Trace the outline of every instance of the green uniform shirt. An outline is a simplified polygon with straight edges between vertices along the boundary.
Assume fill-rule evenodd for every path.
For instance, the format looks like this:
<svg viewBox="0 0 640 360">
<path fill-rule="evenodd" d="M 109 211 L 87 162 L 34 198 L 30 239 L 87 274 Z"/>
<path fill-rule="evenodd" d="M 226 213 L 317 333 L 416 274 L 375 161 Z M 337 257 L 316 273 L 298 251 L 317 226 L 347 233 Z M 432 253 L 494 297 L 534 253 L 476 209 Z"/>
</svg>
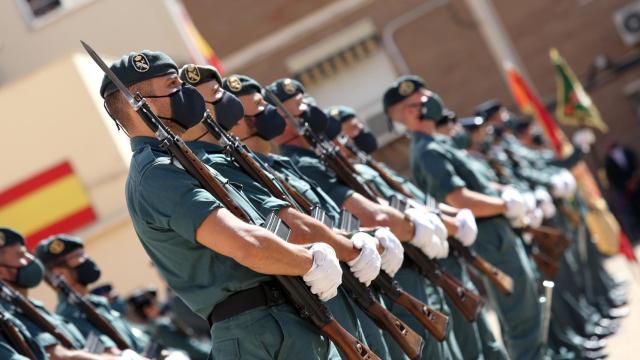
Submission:
<svg viewBox="0 0 640 360">
<path fill-rule="evenodd" d="M 264 218 L 268 217 L 271 213 L 276 212 L 284 208 L 290 207 L 290 204 L 275 197 L 261 184 L 257 182 L 245 172 L 225 154 L 223 146 L 200 141 L 188 142 L 188 145 L 203 162 L 214 169 L 230 182 L 236 185 L 251 202 Z M 270 180 L 275 183 L 275 179 L 269 175 Z"/>
<path fill-rule="evenodd" d="M 49 358 L 44 348 L 40 344 L 36 336 L 32 335 L 23 323 L 9 312 L 9 310 L 5 308 L 3 311 L 6 316 L 8 321 L 15 326 L 24 339 L 35 356 L 37 360 L 45 360 Z M 7 335 L 5 335 L 3 330 L 0 330 L 0 359 L 17 360 L 28 360 L 28 358 L 22 355 L 17 348 L 13 346 Z M 4 308 L 5 303 L 3 303 Z"/>
<path fill-rule="evenodd" d="M 470 158 L 460 150 L 454 147 L 453 143 L 450 139 L 440 135 L 431 136 L 423 133 L 414 133 L 412 138 L 411 169 L 417 185 L 425 192 L 433 195 L 438 201 L 442 202 L 448 194 L 459 188 L 465 188 L 491 196 L 497 196 L 496 192 L 490 185 L 490 180 L 475 172 Z"/>
<path fill-rule="evenodd" d="M 40 314 L 71 340 L 74 346 L 79 349 L 84 347 L 85 339 L 81 332 L 72 324 L 57 314 L 51 314 L 44 306 L 41 302 L 32 299 L 28 299 L 33 306 L 38 310 Z M 36 323 L 32 318 L 28 316 L 19 308 L 12 303 L 7 303 L 3 301 L 3 306 L 14 315 L 17 319 L 21 321 L 40 345 L 44 348 L 59 344 L 58 340 L 51 334 L 47 332 Z"/>
<path fill-rule="evenodd" d="M 287 157 L 273 154 L 269 154 L 268 156 L 258 155 L 258 158 L 278 173 L 283 176 L 284 180 L 286 181 L 308 201 L 314 205 L 324 210 L 334 223 L 337 224 L 340 218 L 340 208 L 326 192 L 313 180 L 302 173 L 295 165 L 292 160 Z"/>
<path fill-rule="evenodd" d="M 341 206 L 348 197 L 352 195 L 354 191 L 341 182 L 333 171 L 324 165 L 320 158 L 312 151 L 298 147 L 285 145 L 281 145 L 280 148 L 282 155 L 289 157 L 296 167 L 307 177 L 314 180 L 330 197 L 337 205 Z"/>
<path fill-rule="evenodd" d="M 117 311 L 113 310 L 105 298 L 97 295 L 89 294 L 84 299 L 94 306 L 97 312 L 109 322 L 134 351 L 139 352 L 143 351 L 149 338 L 143 333 L 132 329 L 120 315 Z M 84 313 L 76 306 L 70 303 L 65 296 L 59 296 L 56 308 L 56 313 L 67 321 L 71 323 L 86 337 L 93 333 L 98 336 L 102 344 L 106 347 L 116 347 L 115 342 L 90 322 Z"/>
<path fill-rule="evenodd" d="M 172 163 L 168 153 L 161 149 L 157 140 L 147 137 L 136 137 L 131 140 L 133 152 L 129 174 L 126 185 L 126 199 L 135 230 L 143 246 L 159 271 L 174 291 L 197 313 L 205 319 L 216 304 L 222 301 L 235 292 L 254 287 L 260 283 L 271 279 L 271 277 L 255 272 L 241 265 L 231 258 L 221 255 L 198 243 L 195 238 L 196 229 L 213 210 L 223 206 L 218 200 L 200 186 L 196 179 Z M 213 174 L 222 182 L 229 193 L 257 224 L 262 224 L 261 217 L 231 183 L 211 169 Z"/>
</svg>

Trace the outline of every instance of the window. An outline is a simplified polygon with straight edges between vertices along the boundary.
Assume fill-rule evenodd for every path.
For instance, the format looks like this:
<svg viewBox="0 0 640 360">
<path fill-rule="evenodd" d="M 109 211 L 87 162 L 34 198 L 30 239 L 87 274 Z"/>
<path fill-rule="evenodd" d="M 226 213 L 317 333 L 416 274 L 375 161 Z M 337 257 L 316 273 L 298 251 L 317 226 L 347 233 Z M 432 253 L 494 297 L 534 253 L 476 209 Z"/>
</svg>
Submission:
<svg viewBox="0 0 640 360">
<path fill-rule="evenodd" d="M 396 79 L 397 74 L 386 52 L 379 45 L 375 27 L 371 21 L 362 20 L 340 31 L 289 57 L 286 62 L 294 77 L 301 81 L 307 90 L 315 99 L 321 108 L 333 105 L 346 105 L 355 109 L 362 120 L 366 121 L 372 131 L 376 136 L 381 147 L 399 137 L 398 133 L 390 132 L 386 116 L 382 110 L 382 96 L 385 88 Z"/>
<path fill-rule="evenodd" d="M 28 24 L 33 28 L 37 28 L 45 25 L 59 18 L 70 11 L 88 3 L 94 0 L 16 0 L 19 9 L 25 18 Z"/>
</svg>

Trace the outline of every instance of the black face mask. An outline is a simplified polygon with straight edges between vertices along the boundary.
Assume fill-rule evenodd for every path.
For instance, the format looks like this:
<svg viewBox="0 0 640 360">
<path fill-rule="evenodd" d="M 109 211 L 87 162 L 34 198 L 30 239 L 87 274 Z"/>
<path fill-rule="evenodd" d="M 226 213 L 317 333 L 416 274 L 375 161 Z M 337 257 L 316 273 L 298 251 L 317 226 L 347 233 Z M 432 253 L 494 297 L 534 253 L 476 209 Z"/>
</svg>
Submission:
<svg viewBox="0 0 640 360">
<path fill-rule="evenodd" d="M 327 127 L 328 119 L 325 113 L 321 109 L 317 107 L 312 105 L 308 105 L 308 109 L 302 113 L 301 117 L 304 122 L 308 124 L 312 131 L 318 135 L 322 135 Z"/>
<path fill-rule="evenodd" d="M 355 137 L 353 139 L 354 144 L 361 150 L 368 154 L 372 154 L 373 152 L 377 150 L 378 146 L 377 140 L 375 136 L 367 129 L 362 129 L 360 133 Z"/>
<path fill-rule="evenodd" d="M 76 273 L 77 281 L 81 284 L 86 286 L 96 281 L 100 278 L 101 274 L 101 270 L 94 261 L 90 259 L 86 259 L 83 263 L 73 268 Z"/>
<path fill-rule="evenodd" d="M 172 121 L 176 123 L 186 130 L 198 124 L 202 119 L 206 110 L 204 99 L 200 94 L 197 89 L 185 83 L 183 83 L 180 89 L 168 95 L 158 96 L 144 96 L 147 98 L 159 98 L 170 97 L 171 117 L 158 116 L 159 118 Z"/>
<path fill-rule="evenodd" d="M 227 131 L 231 130 L 244 116 L 244 109 L 240 100 L 232 94 L 222 89 L 223 94 L 219 100 L 210 104 L 214 105 L 215 117 L 216 121 L 221 125 L 221 127 Z"/>
<path fill-rule="evenodd" d="M 340 134 L 341 130 L 341 125 L 339 121 L 332 117 L 329 117 L 327 121 L 327 126 L 324 132 L 324 135 L 327 140 L 331 141 L 333 140 Z"/>
<path fill-rule="evenodd" d="M 18 270 L 17 271 L 16 276 L 14 282 L 18 287 L 25 288 L 32 288 L 38 285 L 42 280 L 44 276 L 44 268 L 41 262 L 37 259 L 33 259 L 30 263 L 24 266 L 15 268 L 17 267 L 2 265 L 1 266 Z"/>
<path fill-rule="evenodd" d="M 254 125 L 256 129 L 256 135 L 267 141 L 271 140 L 283 133 L 286 127 L 286 120 L 282 117 L 274 106 L 267 104 L 262 112 L 259 113 L 253 117 Z"/>
</svg>

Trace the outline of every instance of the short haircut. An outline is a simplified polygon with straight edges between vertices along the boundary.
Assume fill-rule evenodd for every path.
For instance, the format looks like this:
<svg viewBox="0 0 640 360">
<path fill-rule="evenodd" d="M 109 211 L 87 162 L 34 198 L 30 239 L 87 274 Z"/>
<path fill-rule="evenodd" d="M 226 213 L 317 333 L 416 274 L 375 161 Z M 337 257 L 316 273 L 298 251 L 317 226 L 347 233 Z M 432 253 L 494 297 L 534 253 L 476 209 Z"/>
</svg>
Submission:
<svg viewBox="0 0 640 360">
<path fill-rule="evenodd" d="M 123 127 L 126 131 L 131 128 L 133 119 L 130 118 L 129 114 L 126 109 L 131 106 L 130 105 L 124 96 L 120 91 L 116 91 L 106 96 L 105 101 L 105 108 L 112 118 L 116 121 L 118 125 Z M 149 94 L 150 90 L 149 82 L 144 81 L 128 86 L 131 93 L 135 95 L 136 91 L 142 94 Z"/>
</svg>

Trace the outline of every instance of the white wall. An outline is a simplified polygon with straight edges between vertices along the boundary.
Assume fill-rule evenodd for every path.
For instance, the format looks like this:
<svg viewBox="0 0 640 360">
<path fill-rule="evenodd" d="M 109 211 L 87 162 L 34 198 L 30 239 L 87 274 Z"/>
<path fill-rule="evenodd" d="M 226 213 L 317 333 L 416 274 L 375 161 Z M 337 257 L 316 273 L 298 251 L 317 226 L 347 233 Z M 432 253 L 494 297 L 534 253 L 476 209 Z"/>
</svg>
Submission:
<svg viewBox="0 0 640 360">
<path fill-rule="evenodd" d="M 186 62 L 189 58 L 188 49 L 181 39 L 176 27 L 165 6 L 165 2 L 160 0 L 93 0 L 70 11 L 38 28 L 32 28 L 19 10 L 17 2 L 23 0 L 2 0 L 0 4 L 0 87 L 12 80 L 18 79 L 47 64 L 75 52 L 83 51 L 78 40 L 83 40 L 91 45 L 101 54 L 113 57 L 118 57 L 131 51 L 146 49 L 164 51 L 178 62 Z"/>
</svg>

